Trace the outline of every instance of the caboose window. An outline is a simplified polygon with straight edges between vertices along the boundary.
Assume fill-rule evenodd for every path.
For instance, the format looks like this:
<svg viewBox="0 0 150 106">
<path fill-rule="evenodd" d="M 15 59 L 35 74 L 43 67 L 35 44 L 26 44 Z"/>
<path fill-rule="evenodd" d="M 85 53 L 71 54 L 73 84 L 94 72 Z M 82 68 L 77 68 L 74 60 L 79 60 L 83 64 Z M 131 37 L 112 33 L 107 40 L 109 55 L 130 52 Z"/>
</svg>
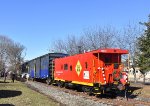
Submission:
<svg viewBox="0 0 150 106">
<path fill-rule="evenodd" d="M 64 70 L 68 70 L 68 64 L 64 64 Z"/>
<path fill-rule="evenodd" d="M 105 63 L 109 63 L 110 61 L 111 60 L 107 57 L 105 57 Z"/>
<path fill-rule="evenodd" d="M 70 65 L 70 71 L 72 71 L 72 65 Z"/>
<path fill-rule="evenodd" d="M 88 63 L 86 61 L 85 63 L 85 67 L 87 70 L 88 66 Z"/>
</svg>

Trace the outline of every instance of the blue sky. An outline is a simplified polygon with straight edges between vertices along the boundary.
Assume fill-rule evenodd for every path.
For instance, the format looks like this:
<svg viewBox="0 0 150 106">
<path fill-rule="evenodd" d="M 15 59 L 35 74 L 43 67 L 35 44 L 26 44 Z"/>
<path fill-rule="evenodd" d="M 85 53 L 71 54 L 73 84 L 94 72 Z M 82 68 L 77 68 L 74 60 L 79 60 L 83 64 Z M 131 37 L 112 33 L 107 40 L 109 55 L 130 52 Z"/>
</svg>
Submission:
<svg viewBox="0 0 150 106">
<path fill-rule="evenodd" d="M 148 17 L 148 14 L 150 14 L 150 0 L 0 0 L 0 35 L 5 35 L 9 37 L 15 41 L 20 43 L 24 45 L 27 49 L 25 58 L 29 60 L 49 52 L 47 51 L 52 48 L 52 42 L 58 39 L 62 39 L 66 38 L 69 34 L 73 34 L 79 36 L 82 34 L 83 29 L 90 27 L 97 26 L 106 26 L 110 25 L 116 28 L 121 28 L 131 23 L 137 24 L 141 21 L 142 22 L 147 21 Z"/>
</svg>

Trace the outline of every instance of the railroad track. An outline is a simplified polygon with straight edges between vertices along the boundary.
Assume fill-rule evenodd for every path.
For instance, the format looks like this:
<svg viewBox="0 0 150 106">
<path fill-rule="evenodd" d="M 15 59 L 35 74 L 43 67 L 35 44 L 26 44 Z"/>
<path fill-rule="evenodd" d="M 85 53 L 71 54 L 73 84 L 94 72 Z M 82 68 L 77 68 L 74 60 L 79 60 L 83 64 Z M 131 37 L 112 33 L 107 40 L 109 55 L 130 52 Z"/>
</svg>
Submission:
<svg viewBox="0 0 150 106">
<path fill-rule="evenodd" d="M 64 103 L 61 101 L 57 100 L 57 97 L 52 97 L 56 95 L 55 94 L 53 95 L 47 94 L 45 90 L 45 93 L 42 92 L 42 89 L 45 88 L 52 90 L 57 90 L 56 94 L 62 92 L 63 92 L 63 95 L 62 96 L 69 95 L 67 94 L 74 96 L 83 98 L 83 100 L 89 100 L 93 101 L 97 103 L 99 103 L 103 106 L 104 105 L 116 105 L 129 106 L 133 106 L 137 105 L 136 106 L 140 105 L 145 106 L 150 106 L 150 101 L 143 101 L 139 99 L 136 99 L 139 97 L 133 97 L 137 95 L 130 95 L 128 99 L 128 100 L 124 98 L 125 97 L 119 95 L 116 97 L 110 97 L 110 95 L 103 95 L 98 97 L 94 96 L 89 96 L 87 93 L 79 91 L 75 89 L 71 89 L 61 88 L 57 86 L 52 85 L 48 85 L 44 83 L 33 81 L 35 82 L 30 81 L 25 83 L 28 85 L 30 85 L 30 88 L 34 89 L 35 88 L 37 89 L 37 91 L 42 93 L 46 95 L 50 95 L 52 99 L 53 98 L 56 98 L 53 100 L 55 100 L 63 104 L 68 105 L 70 104 L 68 103 Z M 33 84 L 40 85 L 40 87 L 34 87 L 36 86 Z M 61 98 L 61 95 L 60 97 L 59 95 L 59 98 Z M 78 102 L 77 104 L 80 106 Z M 90 104 L 94 106 L 96 105 Z M 62 97 L 63 99 L 64 98 L 66 97 Z M 84 106 L 84 104 L 81 105 Z M 87 105 L 86 103 L 85 105 Z"/>
</svg>

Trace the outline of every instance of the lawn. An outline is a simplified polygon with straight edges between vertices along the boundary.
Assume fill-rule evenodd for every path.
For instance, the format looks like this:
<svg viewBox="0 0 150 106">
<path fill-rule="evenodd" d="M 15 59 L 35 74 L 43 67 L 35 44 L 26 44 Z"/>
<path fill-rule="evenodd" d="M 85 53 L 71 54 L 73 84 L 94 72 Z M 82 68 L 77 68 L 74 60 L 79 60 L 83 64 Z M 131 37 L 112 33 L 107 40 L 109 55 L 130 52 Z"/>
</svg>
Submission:
<svg viewBox="0 0 150 106">
<path fill-rule="evenodd" d="M 6 84 L 5 82 L 4 84 L 3 80 L 0 80 L 0 106 L 4 105 L 5 106 L 59 106 L 60 104 L 49 98 L 49 97 L 39 93 L 33 90 L 32 90 L 29 88 L 24 84 L 18 81 L 15 81 L 15 83 L 11 83 L 11 81 L 7 80 Z"/>
</svg>

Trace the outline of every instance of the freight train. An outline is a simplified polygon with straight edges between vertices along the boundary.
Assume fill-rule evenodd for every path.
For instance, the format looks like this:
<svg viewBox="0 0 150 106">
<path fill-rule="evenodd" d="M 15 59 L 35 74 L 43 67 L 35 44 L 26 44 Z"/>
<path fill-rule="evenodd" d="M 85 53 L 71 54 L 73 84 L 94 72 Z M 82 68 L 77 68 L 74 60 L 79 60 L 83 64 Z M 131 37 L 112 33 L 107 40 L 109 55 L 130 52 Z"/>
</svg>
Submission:
<svg viewBox="0 0 150 106">
<path fill-rule="evenodd" d="M 49 84 L 55 84 L 61 87 L 72 88 L 77 88 L 89 93 L 90 94 L 104 94 L 108 92 L 113 92 L 113 93 L 119 90 L 125 90 L 129 85 L 128 77 L 126 72 L 122 69 L 124 68 L 122 62 L 121 63 L 121 58 L 123 54 L 128 54 L 128 50 L 116 49 L 110 48 L 112 49 L 100 49 L 87 52 L 70 56 L 66 54 L 60 53 L 50 53 L 32 60 L 27 62 L 22 65 L 23 66 L 23 70 L 27 70 L 30 75 L 31 80 L 32 79 L 45 79 L 48 85 Z"/>
</svg>

